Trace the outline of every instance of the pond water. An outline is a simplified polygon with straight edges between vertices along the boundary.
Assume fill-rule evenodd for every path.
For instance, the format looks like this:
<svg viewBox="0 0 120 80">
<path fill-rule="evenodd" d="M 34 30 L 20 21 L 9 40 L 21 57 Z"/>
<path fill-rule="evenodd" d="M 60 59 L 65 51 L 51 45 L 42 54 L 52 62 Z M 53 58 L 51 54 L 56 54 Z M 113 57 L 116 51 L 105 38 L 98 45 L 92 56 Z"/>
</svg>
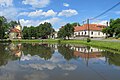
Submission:
<svg viewBox="0 0 120 80">
<path fill-rule="evenodd" d="M 14 43 L 16 44 L 10 43 L 6 43 L 4 44 L 0 44 L 0 80 L 120 80 L 120 54 L 115 54 L 111 52 L 96 48 L 88 46 L 79 45 L 61 44 L 53 44 L 29 43 Z"/>
</svg>

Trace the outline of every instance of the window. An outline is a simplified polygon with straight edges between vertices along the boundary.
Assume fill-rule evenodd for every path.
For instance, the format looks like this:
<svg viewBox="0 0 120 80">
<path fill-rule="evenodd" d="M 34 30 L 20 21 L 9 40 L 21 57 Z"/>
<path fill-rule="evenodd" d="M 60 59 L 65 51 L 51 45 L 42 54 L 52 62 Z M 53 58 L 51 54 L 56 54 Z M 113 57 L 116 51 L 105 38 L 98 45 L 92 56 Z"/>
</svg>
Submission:
<svg viewBox="0 0 120 80">
<path fill-rule="evenodd" d="M 80 35 L 80 32 L 78 32 L 78 35 Z"/>
<path fill-rule="evenodd" d="M 98 32 L 98 35 L 100 35 L 100 32 Z"/>
<path fill-rule="evenodd" d="M 93 35 L 93 32 L 91 32 L 91 35 Z"/>
<path fill-rule="evenodd" d="M 86 36 L 86 31 L 85 34 Z"/>
<path fill-rule="evenodd" d="M 83 36 L 83 31 L 82 34 Z"/>
</svg>

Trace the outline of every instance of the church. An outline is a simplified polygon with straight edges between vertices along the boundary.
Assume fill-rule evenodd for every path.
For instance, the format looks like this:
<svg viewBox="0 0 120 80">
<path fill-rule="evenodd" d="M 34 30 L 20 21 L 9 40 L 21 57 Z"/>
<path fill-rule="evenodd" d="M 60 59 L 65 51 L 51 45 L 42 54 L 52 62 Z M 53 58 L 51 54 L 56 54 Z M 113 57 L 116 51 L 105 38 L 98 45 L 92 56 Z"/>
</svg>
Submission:
<svg viewBox="0 0 120 80">
<path fill-rule="evenodd" d="M 9 36 L 10 41 L 11 40 L 16 39 L 22 39 L 22 26 L 21 26 L 19 21 L 18 20 L 18 24 L 14 26 L 14 27 L 10 29 Z"/>
</svg>

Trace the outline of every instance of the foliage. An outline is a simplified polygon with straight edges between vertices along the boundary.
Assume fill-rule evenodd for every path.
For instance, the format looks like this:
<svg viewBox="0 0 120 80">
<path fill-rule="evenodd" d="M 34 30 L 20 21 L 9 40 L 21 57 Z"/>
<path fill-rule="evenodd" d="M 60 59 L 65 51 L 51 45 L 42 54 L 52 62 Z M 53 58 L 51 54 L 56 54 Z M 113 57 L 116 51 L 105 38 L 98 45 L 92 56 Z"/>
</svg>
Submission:
<svg viewBox="0 0 120 80">
<path fill-rule="evenodd" d="M 5 36 L 9 26 L 8 25 L 7 19 L 3 16 L 0 16 L 0 39 L 3 39 Z"/>
<path fill-rule="evenodd" d="M 30 27 L 24 26 L 23 31 L 22 29 L 23 35 L 24 40 L 25 39 L 29 39 L 33 37 L 36 37 L 37 33 L 36 31 L 37 31 L 35 27 L 33 26 Z"/>
<path fill-rule="evenodd" d="M 43 23 L 45 24 L 39 24 L 41 25 L 37 26 L 37 36 L 41 38 L 48 38 L 48 35 L 50 35 L 56 30 L 53 29 L 51 24 L 47 22 Z"/>
<path fill-rule="evenodd" d="M 91 42 L 91 39 L 89 38 L 87 38 L 87 42 Z"/>
<path fill-rule="evenodd" d="M 71 24 L 73 27 L 80 26 L 80 24 L 76 22 Z"/>
<path fill-rule="evenodd" d="M 13 21 L 7 22 L 7 20 L 4 16 L 0 16 L 0 39 L 2 39 L 6 38 L 4 39 L 8 38 L 8 34 L 11 27 L 13 27 L 18 24 L 20 24 L 15 21 Z"/>
<path fill-rule="evenodd" d="M 17 25 L 20 24 L 16 22 L 18 21 L 10 21 L 8 24 L 9 26 L 15 28 L 13 27 Z"/>
<path fill-rule="evenodd" d="M 44 24 L 40 24 L 40 25 L 36 27 L 32 26 L 28 27 L 26 26 L 24 27 L 22 33 L 23 31 L 23 35 L 24 39 L 27 39 L 32 37 L 39 38 L 48 38 L 48 36 L 52 34 L 55 30 L 53 29 L 51 24 L 46 22 Z"/>
<path fill-rule="evenodd" d="M 74 33 L 74 27 L 69 23 L 68 23 L 60 29 L 58 33 L 58 37 L 61 38 L 66 39 L 67 36 L 68 40 Z"/>
<path fill-rule="evenodd" d="M 108 35 L 109 33 L 109 37 L 113 37 L 113 36 L 117 37 L 120 33 L 120 18 L 119 18 L 115 20 L 111 19 L 110 22 L 110 26 L 109 26 L 102 30 L 102 32 L 107 34 Z"/>
</svg>

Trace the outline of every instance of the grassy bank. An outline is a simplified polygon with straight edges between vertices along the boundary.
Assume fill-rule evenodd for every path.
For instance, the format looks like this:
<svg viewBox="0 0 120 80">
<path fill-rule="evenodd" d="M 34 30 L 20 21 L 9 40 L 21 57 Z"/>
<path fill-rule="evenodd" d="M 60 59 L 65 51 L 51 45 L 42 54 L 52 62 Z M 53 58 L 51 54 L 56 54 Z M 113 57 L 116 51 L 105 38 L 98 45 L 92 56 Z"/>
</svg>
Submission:
<svg viewBox="0 0 120 80">
<path fill-rule="evenodd" d="M 120 51 L 120 42 L 115 42 L 101 41 L 97 41 L 93 40 L 90 42 L 89 43 L 85 40 L 63 40 L 55 39 L 57 40 L 51 39 L 46 39 L 42 40 L 14 40 L 11 42 L 24 42 L 22 43 L 27 42 L 42 42 L 55 43 L 59 42 L 69 44 L 81 44 L 93 46 L 102 48 L 109 49 L 117 51 Z"/>
<path fill-rule="evenodd" d="M 102 41 L 98 41 L 92 40 L 92 41 L 88 43 L 86 40 L 64 40 L 60 42 L 65 43 L 78 44 L 83 44 L 97 47 L 108 49 L 118 51 L 120 51 L 120 42 L 114 42 Z"/>
<path fill-rule="evenodd" d="M 50 39 L 35 39 L 31 40 L 27 39 L 24 39 L 20 40 L 12 40 L 12 42 L 18 42 L 27 43 L 40 42 L 58 42 L 58 40 Z"/>
</svg>

